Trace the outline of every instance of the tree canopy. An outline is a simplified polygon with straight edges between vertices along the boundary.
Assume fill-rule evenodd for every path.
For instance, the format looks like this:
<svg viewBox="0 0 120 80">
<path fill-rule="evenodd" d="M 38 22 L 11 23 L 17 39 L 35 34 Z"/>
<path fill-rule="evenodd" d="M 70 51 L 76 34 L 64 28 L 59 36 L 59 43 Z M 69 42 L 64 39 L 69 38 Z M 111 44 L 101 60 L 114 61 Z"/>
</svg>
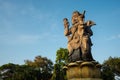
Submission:
<svg viewBox="0 0 120 80">
<path fill-rule="evenodd" d="M 66 80 L 66 73 L 63 69 L 63 65 L 64 66 L 67 64 L 68 60 L 68 50 L 64 48 L 59 48 L 61 49 L 57 50 L 56 55 L 56 63 L 54 64 L 54 68 L 53 73 L 52 80 Z"/>
<path fill-rule="evenodd" d="M 52 61 L 48 59 L 45 57 L 40 56 L 36 56 L 34 60 L 34 61 L 29 60 L 25 60 L 25 64 L 23 65 L 21 65 L 10 63 L 3 65 L 0 67 L 0 76 L 5 80 L 50 80 L 50 79 L 52 75 L 53 65 Z"/>
<path fill-rule="evenodd" d="M 112 57 L 114 58 L 110 57 L 108 59 L 103 62 L 102 73 L 103 80 L 115 80 L 115 76 L 118 75 L 116 76 L 120 76 L 120 57 Z"/>
</svg>

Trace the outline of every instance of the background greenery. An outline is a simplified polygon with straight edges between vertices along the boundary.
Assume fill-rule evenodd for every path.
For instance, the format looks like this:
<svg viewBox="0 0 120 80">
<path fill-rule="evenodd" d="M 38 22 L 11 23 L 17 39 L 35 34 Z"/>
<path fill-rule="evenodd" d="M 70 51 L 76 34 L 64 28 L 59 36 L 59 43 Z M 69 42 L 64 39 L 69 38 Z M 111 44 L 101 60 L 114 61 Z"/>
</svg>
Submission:
<svg viewBox="0 0 120 80">
<path fill-rule="evenodd" d="M 11 63 L 5 64 L 1 66 L 0 67 L 0 79 L 3 80 L 67 80 L 66 76 L 66 72 L 63 70 L 63 66 L 65 66 L 68 62 L 68 50 L 64 48 L 59 48 L 61 49 L 57 50 L 56 55 L 56 60 L 54 64 L 53 63 L 51 60 L 46 57 L 38 56 L 37 55 L 33 61 L 29 60 L 25 60 L 23 65 L 15 64 Z M 120 57 L 113 57 L 115 58 L 109 57 L 108 59 L 104 61 L 102 65 L 101 72 L 103 80 L 120 80 L 114 77 L 116 76 L 120 76 Z"/>
</svg>

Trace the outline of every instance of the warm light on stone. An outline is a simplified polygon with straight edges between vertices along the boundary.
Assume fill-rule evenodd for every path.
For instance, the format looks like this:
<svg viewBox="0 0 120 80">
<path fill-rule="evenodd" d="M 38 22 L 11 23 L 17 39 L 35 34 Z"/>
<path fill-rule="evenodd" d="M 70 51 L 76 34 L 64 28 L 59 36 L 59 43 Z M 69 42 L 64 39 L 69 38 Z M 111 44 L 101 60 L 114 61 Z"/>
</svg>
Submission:
<svg viewBox="0 0 120 80">
<path fill-rule="evenodd" d="M 94 61 L 95 62 L 90 61 L 92 62 L 85 61 L 78 63 L 79 62 L 70 63 L 64 67 L 65 71 L 66 69 L 67 75 L 68 80 L 103 80 L 99 78 L 101 78 L 100 64 Z"/>
<path fill-rule="evenodd" d="M 67 75 L 67 79 L 70 80 L 102 80 L 101 77 L 101 65 L 93 59 L 91 51 L 91 46 L 93 45 L 90 37 L 94 34 L 93 33 L 91 29 L 92 26 L 96 24 L 94 22 L 90 20 L 86 22 L 84 21 L 85 15 L 85 11 L 82 13 L 81 13 L 77 11 L 75 11 L 74 13 L 73 11 L 72 18 L 72 25 L 73 26 L 69 27 L 70 26 L 69 22 L 67 18 L 64 18 L 64 34 L 68 39 L 68 45 L 67 45 L 69 53 L 68 59 L 69 63 L 65 66 L 62 68 L 66 71 Z"/>
</svg>

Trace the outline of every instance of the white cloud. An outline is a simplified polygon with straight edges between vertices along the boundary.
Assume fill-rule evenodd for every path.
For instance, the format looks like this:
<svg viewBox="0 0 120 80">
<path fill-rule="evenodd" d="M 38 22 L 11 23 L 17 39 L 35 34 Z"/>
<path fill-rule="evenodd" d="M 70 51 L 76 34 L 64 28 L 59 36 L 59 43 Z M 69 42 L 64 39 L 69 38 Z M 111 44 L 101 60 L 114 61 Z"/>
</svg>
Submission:
<svg viewBox="0 0 120 80">
<path fill-rule="evenodd" d="M 120 34 L 119 33 L 118 38 L 120 38 Z"/>
<path fill-rule="evenodd" d="M 111 40 L 120 39 L 120 34 L 119 34 L 112 36 L 108 38 L 107 39 L 107 40 Z"/>
<path fill-rule="evenodd" d="M 3 17 L 0 20 L 1 22 L 0 23 L 2 27 L 0 27 L 0 44 L 33 44 L 39 42 L 41 41 L 39 40 L 47 40 L 54 41 L 60 37 L 56 34 L 50 34 L 53 33 L 57 33 L 59 30 L 59 24 L 57 18 L 59 13 L 54 12 L 55 13 L 57 13 L 53 15 L 53 12 L 51 12 L 47 11 L 49 12 L 43 11 L 42 9 L 38 9 L 34 7 L 36 6 L 31 4 L 33 3 L 24 4 L 21 6 L 22 5 L 18 5 L 9 1 L 6 1 L 2 0 L 0 4 L 0 10 L 2 15 L 0 17 Z M 34 35 L 21 33 L 22 31 L 23 33 L 24 28 L 20 26 L 22 25 L 20 24 L 24 24 L 24 26 L 29 26 L 25 24 L 24 23 L 23 21 L 22 23 L 22 19 L 26 21 L 28 21 L 30 20 L 31 23 L 31 20 L 34 21 L 34 25 L 32 22 L 31 24 L 36 26 L 37 24 L 41 27 L 45 28 L 46 32 L 44 33 Z M 42 28 L 38 28 L 41 29 L 42 31 Z M 20 20 L 21 22 L 19 22 Z M 18 30 L 19 29 L 21 30 Z"/>
<path fill-rule="evenodd" d="M 9 45 L 13 44 L 11 45 L 16 44 L 32 44 L 37 42 L 40 38 L 40 36 L 36 35 L 1 35 L 0 38 L 0 44 L 11 44 Z"/>
<path fill-rule="evenodd" d="M 57 41 L 55 40 L 60 39 L 58 35 L 53 35 L 49 33 L 42 33 L 44 34 L 36 35 L 29 35 L 23 34 L 19 35 L 15 34 L 17 35 L 8 35 L 10 34 L 6 35 L 0 35 L 0 44 L 5 44 L 9 45 L 7 44 L 12 45 L 18 45 L 25 44 L 23 45 L 28 44 L 32 44 L 41 43 L 41 41 L 44 42 L 49 40 L 50 41 Z"/>
<path fill-rule="evenodd" d="M 33 43 L 37 42 L 40 38 L 40 36 L 36 35 L 21 35 L 17 37 L 16 40 L 17 41 L 24 43 Z"/>
</svg>

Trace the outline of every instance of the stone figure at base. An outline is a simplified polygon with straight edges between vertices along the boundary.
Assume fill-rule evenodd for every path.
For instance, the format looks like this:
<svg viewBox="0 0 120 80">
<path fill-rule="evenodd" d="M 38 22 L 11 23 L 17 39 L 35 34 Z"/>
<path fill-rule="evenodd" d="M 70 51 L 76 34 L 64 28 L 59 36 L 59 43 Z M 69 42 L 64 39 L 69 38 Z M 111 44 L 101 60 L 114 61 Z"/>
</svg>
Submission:
<svg viewBox="0 0 120 80">
<path fill-rule="evenodd" d="M 74 11 L 72 15 L 72 19 L 71 23 L 72 21 L 72 25 L 70 28 L 69 22 L 67 18 L 64 18 L 64 34 L 68 39 L 68 43 L 67 45 L 69 53 L 69 62 L 73 62 L 81 60 L 86 61 L 94 61 L 93 56 L 92 58 L 91 50 L 92 42 L 90 37 L 94 34 L 93 33 L 91 29 L 92 26 L 96 24 L 92 21 L 90 20 L 89 19 L 86 23 L 84 20 L 85 16 L 85 11 L 82 13 L 81 13 L 77 11 L 75 11 L 75 13 Z"/>
</svg>

